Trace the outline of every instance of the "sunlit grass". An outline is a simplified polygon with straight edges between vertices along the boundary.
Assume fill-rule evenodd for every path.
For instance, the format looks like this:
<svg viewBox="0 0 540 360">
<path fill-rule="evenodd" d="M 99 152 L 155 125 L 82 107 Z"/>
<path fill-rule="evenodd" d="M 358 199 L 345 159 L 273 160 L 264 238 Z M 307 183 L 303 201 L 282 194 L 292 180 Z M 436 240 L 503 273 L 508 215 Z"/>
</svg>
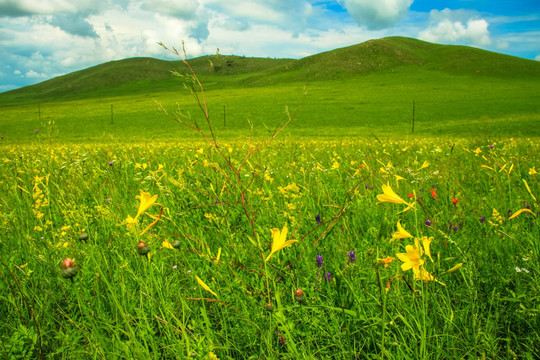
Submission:
<svg viewBox="0 0 540 360">
<path fill-rule="evenodd" d="M 77 358 L 183 358 L 193 353 L 205 359 L 211 351 L 220 358 L 373 358 L 485 358 L 539 357 L 538 344 L 539 228 L 537 217 L 526 211 L 509 220 L 511 214 L 528 207 L 538 213 L 539 177 L 532 170 L 538 162 L 536 140 L 506 138 L 493 143 L 439 139 L 377 142 L 346 138 L 338 141 L 279 139 L 253 156 L 240 173 L 254 216 L 247 216 L 237 194 L 222 177 L 227 165 L 212 147 L 201 141 L 112 145 L 59 145 L 43 143 L 1 149 L 0 212 L 2 267 L 3 320 L 0 331 L 5 357 L 56 358 L 68 353 Z M 424 254 L 421 270 L 438 281 L 416 281 L 412 270 L 403 271 L 397 255 L 423 237 L 432 237 L 431 259 Z M 299 241 L 274 253 L 269 261 L 272 228 L 281 228 L 288 223 L 288 237 Z M 157 197 L 155 207 L 141 214 L 134 228 L 125 219 L 138 213 L 140 189 Z M 404 205 L 377 202 L 384 184 L 389 184 L 398 196 L 416 204 L 404 213 Z M 250 147 L 241 140 L 221 144 L 232 164 L 238 164 Z M 81 268 L 71 281 L 61 276 L 63 259 L 71 258 Z M 397 222 L 414 237 L 390 241 L 398 229 Z M 140 240 L 151 248 L 147 256 L 141 256 L 136 249 Z M 154 221 L 160 207 L 164 216 L 142 236 L 140 232 Z M 302 289 L 305 301 L 294 300 L 297 289 Z M 78 240 L 81 233 L 88 233 L 88 240 Z M 317 254 L 325 260 L 318 268 Z M 204 290 L 197 276 L 212 291 Z"/>
</svg>

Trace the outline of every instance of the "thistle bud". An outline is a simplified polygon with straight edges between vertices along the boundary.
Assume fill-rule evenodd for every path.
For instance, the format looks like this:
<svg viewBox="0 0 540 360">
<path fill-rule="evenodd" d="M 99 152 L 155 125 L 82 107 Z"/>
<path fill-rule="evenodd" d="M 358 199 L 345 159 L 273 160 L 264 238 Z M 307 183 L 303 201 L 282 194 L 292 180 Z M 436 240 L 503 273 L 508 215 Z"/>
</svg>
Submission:
<svg viewBox="0 0 540 360">
<path fill-rule="evenodd" d="M 266 311 L 271 312 L 274 310 L 274 305 L 272 303 L 268 302 L 267 304 L 266 302 L 265 309 Z"/>
<path fill-rule="evenodd" d="M 141 241 L 140 241 L 137 246 L 137 252 L 141 255 L 146 255 L 149 253 L 150 249 L 150 248 L 145 242 Z"/>
<path fill-rule="evenodd" d="M 294 297 L 296 301 L 300 302 L 304 302 L 305 300 L 305 295 L 302 289 L 300 288 L 298 288 L 295 292 Z"/>
<path fill-rule="evenodd" d="M 89 236 L 88 233 L 84 232 L 79 235 L 79 239 L 80 241 L 84 241 L 88 240 Z"/>
<path fill-rule="evenodd" d="M 69 279 L 71 279 L 75 276 L 76 276 L 79 270 L 80 266 L 76 264 L 75 264 L 74 260 L 69 258 L 65 258 L 62 262 L 62 268 L 61 273 L 62 277 Z"/>
</svg>

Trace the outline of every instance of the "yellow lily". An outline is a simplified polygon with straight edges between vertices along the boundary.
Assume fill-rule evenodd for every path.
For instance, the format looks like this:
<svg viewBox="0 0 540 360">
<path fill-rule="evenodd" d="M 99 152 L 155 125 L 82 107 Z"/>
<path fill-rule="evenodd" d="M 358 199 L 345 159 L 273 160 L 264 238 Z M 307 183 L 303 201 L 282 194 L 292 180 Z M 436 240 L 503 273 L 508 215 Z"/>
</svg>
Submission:
<svg viewBox="0 0 540 360">
<path fill-rule="evenodd" d="M 397 224 L 397 228 L 398 230 L 394 233 L 392 239 L 391 237 L 390 242 L 392 242 L 397 239 L 412 238 L 413 236 L 403 228 L 400 222 L 402 220 L 398 220 Z"/>
<path fill-rule="evenodd" d="M 286 240 L 288 231 L 286 223 L 281 231 L 275 228 L 271 229 L 271 235 L 273 240 L 271 252 L 265 260 L 268 261 L 272 255 L 283 248 L 288 247 L 292 245 L 292 243 L 297 242 L 297 240 Z"/>
<path fill-rule="evenodd" d="M 428 161 L 424 161 L 424 162 L 420 168 L 419 167 L 418 171 L 424 168 L 430 167 L 428 166 L 430 165 Z"/>
<path fill-rule="evenodd" d="M 422 257 L 423 253 L 422 249 L 417 239 L 415 239 L 415 245 L 406 245 L 406 253 L 399 253 L 395 255 L 404 263 L 401 266 L 402 271 L 406 271 L 412 269 L 415 273 L 420 272 L 419 268 L 424 264 L 424 262 L 421 257 Z"/>
<path fill-rule="evenodd" d="M 211 290 L 197 275 L 196 278 L 196 279 L 200 286 L 205 290 L 209 292 L 215 296 L 216 298 L 218 297 L 216 293 Z"/>
<path fill-rule="evenodd" d="M 423 248 L 425 253 L 431 260 L 433 263 L 432 255 L 431 257 L 430 245 L 433 239 L 433 237 L 428 238 L 428 237 L 425 236 L 421 238 Z"/>
<path fill-rule="evenodd" d="M 139 208 L 137 213 L 134 219 L 136 219 L 147 210 L 151 207 L 156 204 L 156 202 L 158 195 L 153 195 L 153 196 L 149 193 L 140 190 L 140 195 L 136 196 L 137 197 L 135 198 L 140 200 Z"/>
<path fill-rule="evenodd" d="M 390 186 L 389 184 L 385 185 L 384 183 L 382 186 L 383 194 L 380 194 L 376 196 L 379 201 L 377 205 L 381 203 L 386 202 L 398 204 L 402 204 L 407 205 L 407 207 L 403 212 L 410 210 L 414 205 L 407 202 L 397 195 Z"/>
</svg>

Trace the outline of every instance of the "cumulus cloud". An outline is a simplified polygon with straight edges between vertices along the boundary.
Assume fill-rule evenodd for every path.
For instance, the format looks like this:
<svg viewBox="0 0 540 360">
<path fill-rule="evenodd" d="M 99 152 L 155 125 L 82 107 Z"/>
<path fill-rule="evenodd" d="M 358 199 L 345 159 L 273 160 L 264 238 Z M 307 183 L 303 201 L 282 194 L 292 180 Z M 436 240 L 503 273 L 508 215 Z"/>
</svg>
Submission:
<svg viewBox="0 0 540 360">
<path fill-rule="evenodd" d="M 70 34 L 83 37 L 99 37 L 95 31 L 93 26 L 86 20 L 82 18 L 76 14 L 61 14 L 52 16 L 51 21 L 51 25 L 56 26 L 60 28 Z"/>
<path fill-rule="evenodd" d="M 419 34 L 420 39 L 432 42 L 447 43 L 465 43 L 477 46 L 486 46 L 491 44 L 491 40 L 490 33 L 488 29 L 489 23 L 485 20 L 470 12 L 460 10 L 456 11 L 446 9 L 441 11 L 436 10 L 432 10 L 430 14 L 430 26 Z"/>
<path fill-rule="evenodd" d="M 144 10 L 151 12 L 170 15 L 178 18 L 187 19 L 192 19 L 195 17 L 197 10 L 199 6 L 199 1 L 195 0 L 143 0 L 141 8 Z"/>
<path fill-rule="evenodd" d="M 536 56 L 535 59 L 536 61 L 540 61 L 540 54 Z"/>
<path fill-rule="evenodd" d="M 356 20 L 358 24 L 374 30 L 387 28 L 391 27 L 401 20 L 406 16 L 410 6 L 413 2 L 413 0 L 340 0 L 340 2 L 347 10 L 352 17 Z"/>
</svg>

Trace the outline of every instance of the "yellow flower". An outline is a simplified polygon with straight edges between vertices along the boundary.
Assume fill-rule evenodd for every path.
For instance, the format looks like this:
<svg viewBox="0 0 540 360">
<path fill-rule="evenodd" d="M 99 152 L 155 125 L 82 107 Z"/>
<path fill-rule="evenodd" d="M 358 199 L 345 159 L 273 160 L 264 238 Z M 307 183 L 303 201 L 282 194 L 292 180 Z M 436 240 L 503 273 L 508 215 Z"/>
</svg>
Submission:
<svg viewBox="0 0 540 360">
<path fill-rule="evenodd" d="M 208 359 L 211 360 L 219 360 L 219 359 L 213 352 L 209 352 L 209 354 Z"/>
<path fill-rule="evenodd" d="M 157 195 L 153 195 L 153 196 L 149 193 L 140 190 L 140 195 L 136 196 L 136 198 L 140 200 L 140 203 L 139 208 L 134 220 L 136 219 L 147 210 L 151 207 L 156 204 L 157 197 L 159 197 Z"/>
<path fill-rule="evenodd" d="M 414 206 L 414 202 L 413 204 L 408 203 L 396 194 L 392 189 L 389 184 L 385 185 L 384 183 L 382 186 L 383 194 L 380 194 L 376 196 L 379 201 L 377 205 L 381 203 L 386 202 L 398 204 L 402 204 L 407 205 L 407 208 L 403 211 L 407 211 Z"/>
<path fill-rule="evenodd" d="M 197 275 L 196 278 L 196 279 L 200 286 L 205 290 L 209 292 L 215 296 L 216 298 L 218 297 L 216 293 L 211 290 Z"/>
<path fill-rule="evenodd" d="M 397 239 L 412 238 L 413 236 L 403 228 L 400 222 L 400 220 L 398 220 L 397 225 L 398 230 L 394 233 L 392 239 L 391 237 L 390 242 L 392 242 Z"/>
<path fill-rule="evenodd" d="M 165 249 L 169 249 L 173 250 L 174 248 L 170 242 L 166 240 L 165 239 L 162 243 L 162 247 L 160 248 Z"/>
<path fill-rule="evenodd" d="M 428 161 L 424 161 L 424 162 L 420 168 L 419 167 L 418 171 L 424 168 L 430 167 L 428 166 L 430 165 Z"/>
<path fill-rule="evenodd" d="M 297 242 L 297 240 L 286 240 L 288 231 L 286 223 L 281 231 L 275 228 L 271 229 L 271 235 L 273 240 L 271 252 L 265 260 L 268 261 L 272 255 L 283 248 L 288 247 L 292 245 L 292 243 Z"/>
<path fill-rule="evenodd" d="M 424 237 L 421 238 L 423 248 L 425 253 L 431 260 L 433 263 L 432 255 L 431 257 L 430 245 L 433 239 L 433 237 L 431 237 L 429 238 L 424 236 Z"/>
<path fill-rule="evenodd" d="M 530 169 L 528 174 L 531 175 L 537 174 L 537 170 L 536 172 L 535 167 L 534 167 Z"/>
<path fill-rule="evenodd" d="M 402 271 L 406 271 L 412 269 L 415 273 L 420 271 L 420 267 L 425 263 L 422 259 L 423 252 L 421 247 L 417 239 L 415 239 L 415 245 L 406 245 L 406 253 L 399 253 L 395 255 L 404 263 L 401 266 Z"/>
<path fill-rule="evenodd" d="M 405 180 L 407 179 L 396 174 L 394 175 L 395 177 L 396 183 L 398 186 L 399 188 L 399 181 L 404 180 Z"/>
</svg>

